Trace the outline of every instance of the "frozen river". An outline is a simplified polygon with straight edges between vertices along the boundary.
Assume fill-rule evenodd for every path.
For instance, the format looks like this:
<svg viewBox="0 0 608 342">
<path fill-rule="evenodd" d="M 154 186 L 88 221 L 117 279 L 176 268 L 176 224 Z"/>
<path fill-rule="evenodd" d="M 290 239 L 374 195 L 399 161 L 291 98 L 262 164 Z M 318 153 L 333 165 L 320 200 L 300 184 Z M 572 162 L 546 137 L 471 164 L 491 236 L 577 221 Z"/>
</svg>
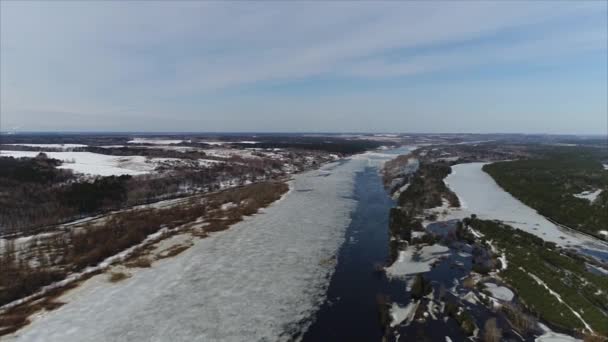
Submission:
<svg viewBox="0 0 608 342">
<path fill-rule="evenodd" d="M 332 261 L 343 241 L 345 232 L 351 221 L 351 215 L 357 204 L 354 195 L 356 174 L 370 167 L 377 167 L 392 155 L 384 153 L 367 153 L 296 176 L 292 182 L 290 192 L 263 212 L 198 242 L 192 247 L 176 257 L 159 261 L 152 268 L 139 270 L 130 278 L 115 284 L 108 283 L 106 274 L 95 276 L 59 300 L 68 303 L 57 310 L 36 317 L 31 324 L 8 339 L 20 341 L 229 341 L 288 340 L 303 333 L 323 300 L 335 265 Z"/>
<path fill-rule="evenodd" d="M 484 163 L 468 163 L 451 166 L 453 171 L 444 181 L 458 196 L 461 202 L 462 210 L 453 212 L 453 216 L 465 217 L 473 213 L 484 219 L 494 219 L 502 221 L 512 226 L 536 235 L 547 241 L 554 242 L 562 246 L 574 248 L 585 254 L 594 256 L 604 260 L 608 260 L 608 244 L 597 239 L 566 229 L 562 228 L 551 222 L 523 203 L 505 191 L 486 173 L 482 169 Z"/>
</svg>

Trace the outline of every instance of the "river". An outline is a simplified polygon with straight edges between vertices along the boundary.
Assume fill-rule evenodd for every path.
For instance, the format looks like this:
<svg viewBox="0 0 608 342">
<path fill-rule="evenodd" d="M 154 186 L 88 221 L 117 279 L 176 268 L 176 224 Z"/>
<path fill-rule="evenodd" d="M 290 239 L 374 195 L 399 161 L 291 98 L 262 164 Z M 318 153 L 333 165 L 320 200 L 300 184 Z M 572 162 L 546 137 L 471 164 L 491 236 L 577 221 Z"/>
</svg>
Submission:
<svg viewBox="0 0 608 342">
<path fill-rule="evenodd" d="M 373 305 L 375 293 L 372 270 L 374 262 L 383 262 L 387 248 L 387 211 L 392 204 L 383 189 L 378 172 L 383 162 L 408 149 L 400 149 L 393 151 L 371 152 L 326 165 L 316 170 L 297 175 L 290 183 L 290 192 L 259 214 L 248 218 L 224 231 L 211 234 L 208 238 L 196 240 L 191 248 L 172 258 L 156 261 L 151 269 L 130 269 L 131 277 L 115 284 L 108 282 L 107 274 L 96 275 L 57 299 L 66 304 L 54 311 L 33 317 L 32 323 L 6 339 L 24 341 L 123 341 L 140 340 L 205 341 L 214 340 L 229 341 L 258 340 L 287 341 L 299 337 L 307 330 L 329 291 L 330 298 L 345 297 L 344 303 L 356 303 L 358 295 L 365 298 L 365 304 L 345 318 L 356 322 L 367 332 L 374 331 L 376 312 Z M 345 260 L 343 253 L 349 253 L 348 262 L 339 262 L 335 273 L 335 258 Z M 349 330 L 345 319 L 340 327 L 342 331 Z M 348 306 L 338 312 L 348 312 Z M 347 249 L 356 245 L 357 250 Z"/>
<path fill-rule="evenodd" d="M 327 299 L 317 314 L 316 319 L 304 337 L 304 341 L 339 341 L 358 340 L 371 341 L 380 340 L 382 332 L 378 319 L 378 307 L 376 303 L 376 296 L 385 286 L 384 275 L 375 271 L 375 267 L 386 262 L 388 255 L 388 211 L 394 204 L 384 189 L 377 168 L 369 167 L 356 175 L 355 197 L 358 205 L 352 216 L 352 221 L 346 232 L 346 239 L 339 252 L 338 263 L 327 293 Z"/>
</svg>

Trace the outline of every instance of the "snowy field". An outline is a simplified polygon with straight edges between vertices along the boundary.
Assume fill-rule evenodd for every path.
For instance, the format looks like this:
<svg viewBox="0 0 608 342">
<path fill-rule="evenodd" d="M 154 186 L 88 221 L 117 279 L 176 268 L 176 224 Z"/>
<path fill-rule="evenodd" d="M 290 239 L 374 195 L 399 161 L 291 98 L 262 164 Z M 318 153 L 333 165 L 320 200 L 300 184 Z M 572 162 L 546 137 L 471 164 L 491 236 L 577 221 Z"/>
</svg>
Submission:
<svg viewBox="0 0 608 342">
<path fill-rule="evenodd" d="M 148 160 L 143 156 L 116 156 L 106 155 L 88 152 L 44 152 L 48 157 L 60 160 L 64 163 L 58 168 L 71 169 L 75 172 L 79 173 L 104 176 L 119 175 L 137 175 L 153 172 L 158 162 L 170 160 L 167 158 L 156 158 Z M 0 151 L 0 156 L 6 157 L 11 156 L 16 158 L 25 157 L 33 157 L 37 156 L 39 152 L 33 151 Z"/>
<path fill-rule="evenodd" d="M 35 317 L 33 322 L 8 339 L 20 341 L 245 341 L 284 341 L 306 328 L 309 320 L 323 301 L 334 265 L 327 261 L 334 257 L 344 239 L 344 233 L 350 222 L 350 214 L 357 204 L 353 197 L 355 173 L 368 166 L 380 165 L 382 160 L 391 157 L 368 154 L 354 157 L 345 161 L 328 164 L 318 170 L 296 175 L 290 185 L 291 189 L 284 197 L 257 215 L 252 216 L 226 230 L 197 241 L 195 245 L 176 257 L 158 261 L 152 268 L 135 271 L 131 278 L 115 284 L 109 283 L 106 274 L 95 276 L 58 300 L 68 303 L 57 310 Z"/>
<path fill-rule="evenodd" d="M 452 166 L 453 172 L 445 179 L 445 183 L 456 193 L 461 203 L 462 209 L 451 210 L 450 215 L 455 218 L 460 218 L 468 216 L 473 213 L 482 219 L 495 219 L 540 237 L 547 241 L 555 242 L 559 245 L 574 247 L 588 254 L 603 254 L 605 259 L 608 252 L 608 244 L 599 240 L 557 226 L 505 191 L 486 173 L 482 169 L 483 163 L 466 163 Z"/>
<path fill-rule="evenodd" d="M 39 148 L 47 148 L 60 149 L 68 151 L 73 149 L 76 148 L 80 148 L 87 147 L 87 145 L 79 144 L 29 144 L 26 143 L 22 144 L 9 144 L 7 145 L 14 146 L 36 147 Z"/>
<path fill-rule="evenodd" d="M 184 140 L 163 139 L 161 138 L 135 138 L 127 142 L 129 144 L 148 144 L 161 145 L 165 145 L 178 144 L 184 142 Z M 185 141 L 188 142 L 190 141 Z"/>
</svg>

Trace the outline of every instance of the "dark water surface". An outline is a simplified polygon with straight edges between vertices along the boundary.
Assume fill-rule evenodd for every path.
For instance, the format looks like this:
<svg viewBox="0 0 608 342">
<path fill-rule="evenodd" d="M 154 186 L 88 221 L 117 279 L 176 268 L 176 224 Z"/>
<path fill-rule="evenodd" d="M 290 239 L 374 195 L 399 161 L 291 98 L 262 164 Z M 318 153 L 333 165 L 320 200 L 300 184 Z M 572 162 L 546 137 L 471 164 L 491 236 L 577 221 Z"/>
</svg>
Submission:
<svg viewBox="0 0 608 342">
<path fill-rule="evenodd" d="M 388 226 L 389 210 L 394 204 L 384 189 L 377 169 L 369 167 L 356 176 L 355 198 L 359 201 L 351 217 L 352 221 L 347 230 L 345 240 L 338 254 L 338 263 L 328 288 L 327 299 L 318 312 L 315 321 L 304 335 L 303 341 L 379 341 L 383 334 L 378 318 L 378 308 L 376 302 L 376 295 L 382 292 L 387 285 L 383 274 L 374 271 L 375 265 L 384 265 L 388 256 Z"/>
<path fill-rule="evenodd" d="M 388 295 L 391 301 L 405 306 L 411 300 L 405 281 L 386 278 L 383 272 L 377 272 L 375 267 L 385 265 L 388 258 L 388 246 L 389 236 L 388 227 L 389 211 L 395 204 L 384 189 L 378 169 L 369 167 L 357 175 L 354 195 L 358 202 L 357 206 L 351 216 L 352 221 L 346 232 L 345 241 L 338 254 L 337 266 L 329 285 L 326 300 L 317 313 L 315 320 L 303 336 L 303 341 L 381 341 L 384 333 L 379 320 L 379 309 L 376 298 L 378 294 Z M 466 339 L 455 320 L 451 319 L 446 321 L 440 318 L 422 323 L 414 322 L 408 326 L 398 328 L 399 339 L 416 341 L 420 340 L 445 341 L 448 335 L 453 342 L 462 341 Z M 442 284 L 447 288 L 451 287 L 454 280 L 465 276 L 471 268 L 470 258 L 459 256 L 455 250 L 451 250 L 452 256 L 451 261 L 442 262 L 425 275 L 437 289 Z M 473 311 L 480 327 L 489 315 L 485 307 L 477 305 L 468 309 Z M 464 267 L 454 267 L 452 262 L 459 262 Z M 441 227 L 448 225 L 454 222 L 444 222 Z M 395 340 L 393 336 L 389 341 Z"/>
</svg>

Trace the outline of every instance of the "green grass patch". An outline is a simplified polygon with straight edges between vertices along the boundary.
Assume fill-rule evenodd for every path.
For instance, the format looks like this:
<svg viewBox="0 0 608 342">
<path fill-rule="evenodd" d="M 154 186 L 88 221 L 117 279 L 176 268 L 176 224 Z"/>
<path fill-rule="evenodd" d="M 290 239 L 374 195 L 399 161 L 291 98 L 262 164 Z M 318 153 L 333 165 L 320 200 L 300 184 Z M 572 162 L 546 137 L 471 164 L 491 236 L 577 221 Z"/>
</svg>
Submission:
<svg viewBox="0 0 608 342">
<path fill-rule="evenodd" d="M 561 249 L 531 234 L 496 221 L 474 219 L 469 222 L 470 226 L 483 234 L 486 241 L 492 240 L 492 244 L 505 253 L 508 263 L 508 268 L 499 274 L 514 287 L 522 300 L 531 311 L 535 312 L 550 323 L 572 330 L 581 330 L 584 326 L 580 319 L 574 315 L 568 306 L 580 314 L 585 321 L 598 333 L 608 336 L 608 298 L 608 278 L 596 275 L 586 270 L 584 260 L 575 256 L 567 254 Z M 560 296 L 564 303 L 561 302 L 544 287 L 536 282 L 530 275 L 531 273 L 542 280 L 549 288 Z"/>
</svg>

